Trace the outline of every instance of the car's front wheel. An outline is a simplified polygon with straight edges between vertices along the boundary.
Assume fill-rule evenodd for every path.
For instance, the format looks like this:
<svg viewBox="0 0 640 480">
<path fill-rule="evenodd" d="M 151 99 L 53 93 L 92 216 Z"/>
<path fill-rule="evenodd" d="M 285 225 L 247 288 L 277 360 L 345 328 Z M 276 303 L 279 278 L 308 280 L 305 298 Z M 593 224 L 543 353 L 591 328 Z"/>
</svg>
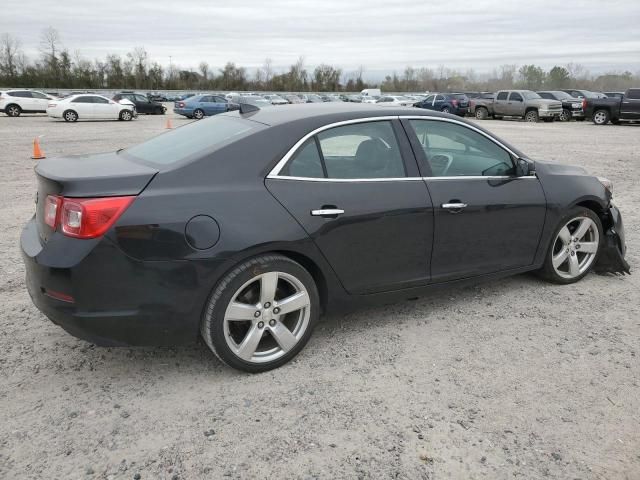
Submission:
<svg viewBox="0 0 640 480">
<path fill-rule="evenodd" d="M 559 120 L 562 122 L 566 122 L 570 121 L 572 117 L 572 113 L 571 112 L 569 109 L 563 109 L 561 115 L 560 113 Z"/>
<path fill-rule="evenodd" d="M 537 111 L 535 110 L 531 110 L 526 113 L 525 117 L 525 121 L 528 122 L 533 123 L 537 123 L 539 120 L 539 116 Z"/>
<path fill-rule="evenodd" d="M 207 344 L 220 360 L 232 367 L 249 372 L 261 372 L 276 368 L 288 362 L 302 349 L 309 339 L 319 315 L 319 295 L 313 278 L 304 267 L 287 257 L 273 254 L 260 256 L 245 261 L 226 274 L 214 289 L 206 306 L 201 325 L 201 334 Z"/>
<path fill-rule="evenodd" d="M 119 119 L 123 121 L 131 121 L 133 117 L 133 113 L 131 110 L 125 109 L 121 111 L 119 115 Z"/>
<path fill-rule="evenodd" d="M 446 106 L 441 109 L 441 111 L 444 113 L 450 113 L 451 111 L 449 107 Z"/>
<path fill-rule="evenodd" d="M 541 273 L 543 277 L 555 283 L 566 284 L 577 282 L 590 272 L 597 260 L 603 235 L 601 222 L 598 216 L 591 210 L 581 207 L 575 207 L 564 216 L 554 234 L 553 240 L 549 248 Z"/>
</svg>

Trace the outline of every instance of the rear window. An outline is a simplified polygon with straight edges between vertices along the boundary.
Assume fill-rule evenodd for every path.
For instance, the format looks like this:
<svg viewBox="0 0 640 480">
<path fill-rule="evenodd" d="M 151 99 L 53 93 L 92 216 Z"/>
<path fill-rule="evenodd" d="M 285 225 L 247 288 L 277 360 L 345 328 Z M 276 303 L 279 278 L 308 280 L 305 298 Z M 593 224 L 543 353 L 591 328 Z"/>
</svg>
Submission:
<svg viewBox="0 0 640 480">
<path fill-rule="evenodd" d="M 241 138 L 250 132 L 259 128 L 262 124 L 243 119 L 219 115 L 205 120 L 195 122 L 160 135 L 138 145 L 128 148 L 123 152 L 135 158 L 158 165 L 170 165 L 180 162 L 200 153 L 208 153 L 218 148 Z"/>
</svg>

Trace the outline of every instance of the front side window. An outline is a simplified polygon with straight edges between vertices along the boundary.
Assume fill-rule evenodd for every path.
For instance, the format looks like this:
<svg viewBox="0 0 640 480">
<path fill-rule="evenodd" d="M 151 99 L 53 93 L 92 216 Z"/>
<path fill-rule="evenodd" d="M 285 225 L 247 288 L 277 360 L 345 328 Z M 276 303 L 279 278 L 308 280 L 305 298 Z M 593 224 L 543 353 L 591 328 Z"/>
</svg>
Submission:
<svg viewBox="0 0 640 480">
<path fill-rule="evenodd" d="M 31 92 L 31 94 L 33 98 L 42 99 L 50 99 L 47 96 L 39 92 Z"/>
<path fill-rule="evenodd" d="M 344 179 L 369 179 L 406 177 L 406 172 L 400 150 L 391 122 L 387 121 L 373 121 L 335 127 L 316 134 L 317 146 L 314 137 L 306 142 L 280 173 L 280 175 L 297 176 L 305 176 L 313 178 Z M 301 171 L 309 171 L 311 175 L 301 175 Z"/>
<path fill-rule="evenodd" d="M 513 162 L 509 153 L 487 137 L 467 127 L 450 122 L 427 120 L 410 120 L 411 125 L 422 147 L 434 177 L 477 176 L 506 176 L 515 174 Z"/>
<path fill-rule="evenodd" d="M 510 95 L 509 100 L 514 101 L 521 102 L 523 101 L 523 97 L 517 92 L 512 92 Z"/>
<path fill-rule="evenodd" d="M 105 98 L 99 97 L 93 97 L 93 103 L 100 104 L 108 104 L 109 102 L 109 100 Z"/>
<path fill-rule="evenodd" d="M 148 98 L 141 95 L 135 95 L 135 100 L 139 101 L 137 102 L 147 103 L 149 102 Z"/>
</svg>

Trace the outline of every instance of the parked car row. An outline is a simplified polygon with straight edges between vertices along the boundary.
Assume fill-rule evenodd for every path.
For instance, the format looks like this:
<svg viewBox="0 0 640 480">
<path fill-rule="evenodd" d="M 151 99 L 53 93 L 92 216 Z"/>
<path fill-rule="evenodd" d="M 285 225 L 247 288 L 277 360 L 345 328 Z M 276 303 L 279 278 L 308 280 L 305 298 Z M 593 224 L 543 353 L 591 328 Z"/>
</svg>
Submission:
<svg viewBox="0 0 640 480">
<path fill-rule="evenodd" d="M 131 119 L 140 114 L 166 114 L 167 107 L 159 102 L 174 99 L 174 112 L 189 118 L 201 119 L 207 116 L 238 109 L 241 103 L 251 104 L 262 108 L 277 105 L 308 103 L 341 102 L 370 103 L 384 107 L 412 106 L 462 116 L 470 115 L 481 121 L 490 118 L 519 117 L 528 122 L 537 122 L 541 120 L 548 122 L 591 119 L 598 125 L 640 120 L 640 89 L 633 88 L 623 92 L 596 92 L 574 89 L 538 91 L 524 90 L 501 90 L 495 93 L 483 92 L 412 94 L 395 95 L 384 94 L 378 89 L 365 89 L 359 94 L 321 94 L 271 93 L 259 94 L 246 92 L 216 93 L 187 93 L 171 96 L 149 91 L 146 95 L 132 91 L 122 91 L 110 98 L 90 92 L 75 92 L 65 97 L 57 98 L 51 93 L 22 89 L 0 91 L 0 112 L 15 118 L 23 113 L 45 113 L 54 118 L 62 118 L 70 122 L 88 118 Z"/>
</svg>

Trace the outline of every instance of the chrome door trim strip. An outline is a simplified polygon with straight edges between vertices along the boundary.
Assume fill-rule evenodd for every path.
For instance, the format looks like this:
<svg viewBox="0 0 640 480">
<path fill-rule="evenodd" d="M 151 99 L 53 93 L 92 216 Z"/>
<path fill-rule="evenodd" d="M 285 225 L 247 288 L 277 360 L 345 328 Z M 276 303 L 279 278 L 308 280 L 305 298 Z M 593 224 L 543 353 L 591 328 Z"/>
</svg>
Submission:
<svg viewBox="0 0 640 480">
<path fill-rule="evenodd" d="M 377 178 L 357 178 L 349 179 L 327 178 L 313 178 L 307 177 L 285 176 L 279 176 L 281 175 L 273 176 L 270 175 L 266 177 L 269 179 L 306 181 L 311 182 L 374 182 L 397 181 L 422 181 L 424 177 L 399 177 Z"/>
</svg>

